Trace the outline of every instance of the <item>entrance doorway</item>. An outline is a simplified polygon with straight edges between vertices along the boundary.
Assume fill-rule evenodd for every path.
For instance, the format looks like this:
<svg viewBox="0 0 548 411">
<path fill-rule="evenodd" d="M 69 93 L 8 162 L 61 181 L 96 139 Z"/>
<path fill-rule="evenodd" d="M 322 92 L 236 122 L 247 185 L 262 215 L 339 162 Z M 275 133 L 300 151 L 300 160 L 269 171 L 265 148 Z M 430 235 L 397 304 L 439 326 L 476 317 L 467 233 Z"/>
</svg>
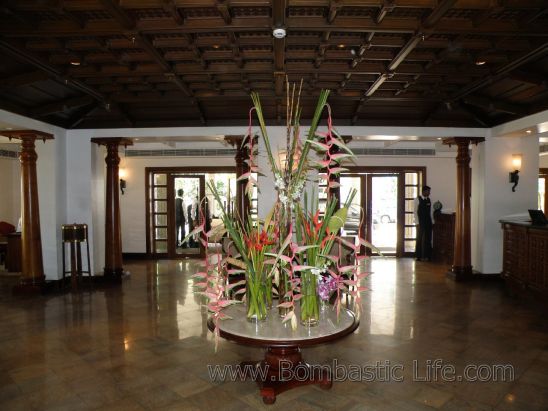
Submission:
<svg viewBox="0 0 548 411">
<path fill-rule="evenodd" d="M 204 245 L 199 241 L 199 236 L 195 235 L 183 243 L 183 239 L 190 234 L 195 227 L 204 222 L 206 230 L 210 230 L 222 224 L 221 216 L 223 208 L 229 214 L 235 212 L 236 198 L 236 182 L 237 178 L 233 168 L 210 167 L 201 169 L 193 168 L 146 168 L 146 182 L 147 254 L 152 258 L 178 258 L 203 257 L 205 253 Z M 254 190 L 250 206 L 251 215 L 256 217 L 258 204 L 256 190 Z M 219 195 L 222 205 L 218 204 L 208 186 L 210 183 L 214 185 Z M 209 251 L 214 251 L 221 246 L 220 242 L 207 244 Z"/>
<path fill-rule="evenodd" d="M 174 195 L 174 203 L 172 219 L 175 223 L 174 226 L 175 230 L 171 233 L 174 237 L 171 242 L 168 234 L 168 242 L 169 254 L 174 254 L 182 256 L 199 256 L 203 254 L 203 245 L 200 243 L 198 234 L 191 236 L 185 241 L 185 237 L 189 236 L 193 230 L 203 222 L 202 216 L 211 221 L 211 215 L 207 216 L 203 204 L 203 200 L 205 197 L 205 175 L 199 175 L 195 176 L 171 174 L 169 186 L 173 188 L 169 191 Z"/>
<path fill-rule="evenodd" d="M 425 168 L 369 168 L 352 168 L 350 173 L 341 174 L 340 181 L 340 193 L 342 202 L 351 190 L 355 189 L 357 193 L 349 210 L 347 220 L 342 231 L 343 236 L 352 237 L 357 245 L 357 234 L 371 243 L 384 255 L 410 256 L 415 252 L 415 246 L 416 228 L 414 222 L 414 200 L 418 195 L 420 186 L 425 185 Z"/>
</svg>

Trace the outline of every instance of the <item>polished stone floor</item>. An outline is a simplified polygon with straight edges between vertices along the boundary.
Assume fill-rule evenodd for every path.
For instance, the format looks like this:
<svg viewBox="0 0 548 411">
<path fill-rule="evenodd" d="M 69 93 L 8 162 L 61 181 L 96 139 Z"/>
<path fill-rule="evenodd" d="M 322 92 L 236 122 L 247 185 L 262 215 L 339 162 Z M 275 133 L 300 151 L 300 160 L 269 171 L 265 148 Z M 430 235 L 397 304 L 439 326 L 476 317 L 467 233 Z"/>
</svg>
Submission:
<svg viewBox="0 0 548 411">
<path fill-rule="evenodd" d="M 370 260 L 371 277 L 366 281 L 372 290 L 364 293 L 360 327 L 352 335 L 332 343 L 304 350 L 304 356 L 311 363 L 330 363 L 335 358 L 340 365 L 369 366 L 378 380 L 335 382 L 331 390 L 325 391 L 315 386 L 300 387 L 281 394 L 274 405 L 264 406 L 254 382 L 211 381 L 207 369 L 208 364 L 237 364 L 244 359 L 261 359 L 261 350 L 221 340 L 216 354 L 213 337 L 205 325 L 206 315 L 199 297 L 193 294 L 191 275 L 198 269 L 195 261 L 128 262 L 125 267 L 131 272 L 121 286 L 76 294 L 52 295 L 27 299 L 13 298 L 9 292 L 14 277 L 0 277 L 0 410 L 245 410 L 251 409 L 288 410 L 514 410 L 548 410 L 548 324 L 545 311 L 529 302 L 508 298 L 498 281 L 458 284 L 444 278 L 445 267 L 406 259 L 379 258 Z M 460 376 L 466 366 L 479 367 L 485 374 L 491 365 L 512 365 L 515 374 L 512 381 L 445 381 L 427 365 L 438 359 L 443 362 L 444 370 L 452 365 Z M 399 367 L 397 374 L 403 381 L 387 381 L 381 366 Z M 363 379 L 371 379 L 371 374 L 362 374 Z"/>
</svg>

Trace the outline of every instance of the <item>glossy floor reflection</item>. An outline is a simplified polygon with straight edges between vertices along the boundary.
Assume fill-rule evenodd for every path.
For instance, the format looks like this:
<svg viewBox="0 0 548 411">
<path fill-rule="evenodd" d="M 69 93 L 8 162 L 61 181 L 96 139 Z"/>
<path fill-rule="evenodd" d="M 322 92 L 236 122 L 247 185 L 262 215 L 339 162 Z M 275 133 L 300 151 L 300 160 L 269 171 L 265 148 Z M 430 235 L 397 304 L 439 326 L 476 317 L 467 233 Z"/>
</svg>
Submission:
<svg viewBox="0 0 548 411">
<path fill-rule="evenodd" d="M 120 287 L 77 294 L 48 296 L 25 300 L 12 297 L 9 290 L 14 277 L 0 277 L 0 410 L 204 410 L 291 409 L 308 410 L 331 409 L 358 410 L 548 410 L 548 325 L 541 309 L 525 302 L 508 298 L 498 282 L 455 283 L 445 278 L 445 267 L 410 260 L 385 258 L 371 260 L 372 275 L 367 281 L 372 290 L 365 293 L 360 327 L 355 333 L 334 343 L 304 350 L 305 359 L 312 363 L 330 363 L 335 357 L 340 365 L 401 365 L 402 382 L 390 381 L 380 371 L 376 382 L 336 382 L 331 390 L 323 391 L 315 386 L 302 387 L 281 394 L 274 405 L 264 406 L 253 382 L 216 382 L 209 379 L 207 364 L 238 364 L 241 360 L 262 358 L 262 351 L 220 340 L 218 354 L 214 353 L 213 339 L 205 324 L 206 315 L 197 296 L 193 294 L 191 275 L 198 269 L 193 260 L 126 263 L 131 274 Z M 428 363 L 437 359 L 455 367 L 457 375 L 468 365 L 512 364 L 516 380 L 509 382 L 446 382 L 432 372 L 427 382 Z M 414 376 L 413 360 L 417 369 Z"/>
</svg>

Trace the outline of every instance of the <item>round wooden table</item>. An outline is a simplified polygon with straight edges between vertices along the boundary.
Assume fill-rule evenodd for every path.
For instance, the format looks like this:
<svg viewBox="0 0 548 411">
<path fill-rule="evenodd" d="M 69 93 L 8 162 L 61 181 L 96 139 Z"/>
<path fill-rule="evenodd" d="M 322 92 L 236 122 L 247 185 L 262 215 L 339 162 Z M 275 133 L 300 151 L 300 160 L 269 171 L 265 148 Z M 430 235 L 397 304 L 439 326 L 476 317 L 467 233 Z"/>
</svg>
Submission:
<svg viewBox="0 0 548 411">
<path fill-rule="evenodd" d="M 350 334 L 359 326 L 359 322 L 354 313 L 342 307 L 338 318 L 335 310 L 330 306 L 322 310 L 319 325 L 312 327 L 306 327 L 299 324 L 296 330 L 292 330 L 289 322 L 283 323 L 279 317 L 277 308 L 273 308 L 265 321 L 257 323 L 248 321 L 244 305 L 233 305 L 223 311 L 233 319 L 219 321 L 219 333 L 221 337 L 243 345 L 259 346 L 266 349 L 264 359 L 260 361 L 246 361 L 240 364 L 243 370 L 250 367 L 260 368 L 256 381 L 259 386 L 264 403 L 271 404 L 275 402 L 276 395 L 294 387 L 311 384 L 319 384 L 321 388 L 328 389 L 332 386 L 331 374 L 328 367 L 312 366 L 303 361 L 301 348 L 332 342 Z M 216 328 L 211 318 L 207 323 L 211 332 Z M 296 314 L 298 319 L 300 314 L 297 308 Z"/>
</svg>

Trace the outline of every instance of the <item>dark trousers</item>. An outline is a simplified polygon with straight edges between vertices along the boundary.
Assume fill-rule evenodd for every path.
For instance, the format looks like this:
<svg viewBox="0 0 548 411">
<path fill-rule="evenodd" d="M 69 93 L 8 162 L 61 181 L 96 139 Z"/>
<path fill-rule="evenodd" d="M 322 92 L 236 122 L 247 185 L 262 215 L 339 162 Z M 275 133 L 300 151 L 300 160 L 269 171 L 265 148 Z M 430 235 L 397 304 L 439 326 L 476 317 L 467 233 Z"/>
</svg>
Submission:
<svg viewBox="0 0 548 411">
<path fill-rule="evenodd" d="M 183 221 L 177 221 L 176 224 L 176 241 L 178 246 L 183 240 L 186 236 L 185 226 L 185 222 Z M 180 233 L 180 238 L 179 236 Z"/>
<path fill-rule="evenodd" d="M 430 259 L 432 252 L 431 246 L 432 242 L 432 224 L 419 224 L 417 227 L 416 248 L 415 257 L 418 259 Z"/>
</svg>

